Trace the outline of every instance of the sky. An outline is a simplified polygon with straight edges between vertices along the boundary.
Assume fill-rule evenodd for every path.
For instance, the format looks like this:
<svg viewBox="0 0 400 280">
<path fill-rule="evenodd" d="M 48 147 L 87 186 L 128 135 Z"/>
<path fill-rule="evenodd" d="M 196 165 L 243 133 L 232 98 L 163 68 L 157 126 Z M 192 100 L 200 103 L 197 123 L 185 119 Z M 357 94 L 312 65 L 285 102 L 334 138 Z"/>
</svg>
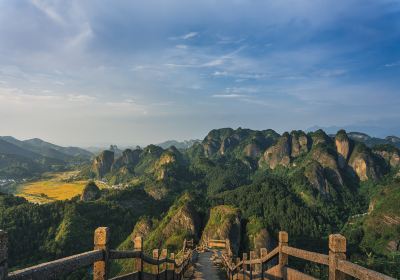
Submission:
<svg viewBox="0 0 400 280">
<path fill-rule="evenodd" d="M 376 136 L 400 135 L 400 1 L 384 0 L 221 0 L 217 1 L 205 0 L 88 1 L 0 0 L 0 135 L 11 135 L 21 139 L 37 137 L 62 145 L 94 146 L 114 144 L 129 145 L 156 143 L 170 139 L 202 139 L 211 129 L 224 127 L 262 129 L 272 128 L 279 132 L 315 127 L 340 128 L 363 131 Z"/>
</svg>

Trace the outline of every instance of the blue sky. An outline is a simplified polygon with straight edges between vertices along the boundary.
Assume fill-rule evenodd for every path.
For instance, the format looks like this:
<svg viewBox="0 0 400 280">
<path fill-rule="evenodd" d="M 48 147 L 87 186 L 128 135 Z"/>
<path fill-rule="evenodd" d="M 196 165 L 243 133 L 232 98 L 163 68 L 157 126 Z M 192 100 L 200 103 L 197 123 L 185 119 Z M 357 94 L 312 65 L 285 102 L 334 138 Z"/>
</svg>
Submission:
<svg viewBox="0 0 400 280">
<path fill-rule="evenodd" d="M 400 135 L 400 2 L 387 0 L 348 0 L 344 1 L 318 0 L 301 1 L 207 0 L 88 1 L 0 0 L 0 135 L 11 135 L 21 138 L 39 137 L 64 145 L 102 145 L 113 143 L 122 145 L 155 143 L 169 139 L 203 138 L 210 129 L 222 127 L 245 127 L 257 129 L 273 128 L 279 132 L 316 126 L 355 129 L 381 136 L 391 134 Z"/>
</svg>

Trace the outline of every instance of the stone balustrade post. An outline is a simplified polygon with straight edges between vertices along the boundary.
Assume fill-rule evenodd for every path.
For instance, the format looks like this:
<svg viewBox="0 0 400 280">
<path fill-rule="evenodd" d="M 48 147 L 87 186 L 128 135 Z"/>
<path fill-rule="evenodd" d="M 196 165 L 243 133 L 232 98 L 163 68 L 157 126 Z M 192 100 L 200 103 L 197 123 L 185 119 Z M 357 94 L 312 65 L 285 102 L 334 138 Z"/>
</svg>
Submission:
<svg viewBox="0 0 400 280">
<path fill-rule="evenodd" d="M 7 262 L 8 254 L 8 237 L 6 232 L 2 230 L 0 230 L 0 280 L 5 280 L 8 274 L 8 266 Z"/>
<path fill-rule="evenodd" d="M 285 279 L 285 268 L 288 264 L 288 255 L 283 252 L 283 247 L 288 246 L 288 233 L 284 231 L 280 231 L 279 234 L 279 246 L 278 244 L 279 252 L 279 264 L 278 262 L 279 268 L 279 277 Z"/>
<path fill-rule="evenodd" d="M 172 253 L 170 255 L 170 259 L 174 261 L 172 264 L 171 262 L 169 269 L 172 270 L 172 279 L 175 280 L 175 255 L 176 254 Z"/>
<path fill-rule="evenodd" d="M 104 254 L 103 260 L 95 262 L 93 266 L 93 279 L 96 280 L 107 280 L 108 278 L 108 265 L 109 249 L 110 231 L 108 227 L 100 227 L 95 230 L 94 237 L 94 249 L 97 250 L 103 250 Z"/>
<path fill-rule="evenodd" d="M 265 271 L 267 268 L 267 267 L 264 262 L 261 262 L 260 267 L 261 272 L 261 276 L 262 280 L 264 280 Z M 261 248 L 260 251 L 260 258 L 263 259 L 266 255 L 267 257 L 268 252 L 266 248 Z"/>
<path fill-rule="evenodd" d="M 164 279 L 167 280 L 167 274 L 168 276 L 167 267 L 168 269 L 166 260 L 168 256 L 168 251 L 167 249 L 163 249 L 161 252 L 161 258 L 165 258 L 165 262 L 162 265 L 162 269 L 164 272 Z"/>
<path fill-rule="evenodd" d="M 139 257 L 135 259 L 135 265 L 134 270 L 139 272 L 138 273 L 139 279 L 142 280 L 143 278 L 143 262 L 142 258 L 143 252 L 143 241 L 142 237 L 138 236 L 139 237 L 133 237 L 134 249 L 135 251 L 139 251 L 140 252 L 140 256 Z"/>
<path fill-rule="evenodd" d="M 152 251 L 152 255 L 153 259 L 158 260 L 159 258 L 159 249 L 155 249 Z M 158 275 L 159 273 L 159 265 L 153 265 L 152 268 L 152 274 Z"/>
<path fill-rule="evenodd" d="M 242 267 L 243 271 L 243 279 L 247 279 L 246 278 L 247 265 L 245 263 L 247 260 L 247 253 L 243 253 L 242 261 L 243 261 Z"/>
<path fill-rule="evenodd" d="M 338 267 L 338 261 L 341 260 L 345 260 L 346 258 L 346 238 L 343 236 L 339 234 L 333 234 L 329 235 L 329 280 L 344 280 L 345 278 L 345 273 L 342 272 L 337 269 Z"/>
</svg>

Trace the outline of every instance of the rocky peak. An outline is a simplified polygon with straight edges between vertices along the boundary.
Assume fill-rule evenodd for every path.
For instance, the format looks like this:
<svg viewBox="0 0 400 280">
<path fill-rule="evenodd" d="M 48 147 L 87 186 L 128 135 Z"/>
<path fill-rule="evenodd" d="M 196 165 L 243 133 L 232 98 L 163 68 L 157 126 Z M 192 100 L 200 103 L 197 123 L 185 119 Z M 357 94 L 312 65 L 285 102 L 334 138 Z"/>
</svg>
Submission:
<svg viewBox="0 0 400 280">
<path fill-rule="evenodd" d="M 111 168 L 114 162 L 114 152 L 107 150 L 106 150 L 96 157 L 95 158 L 93 162 L 92 167 L 93 172 L 97 175 L 98 178 L 103 178 L 105 174 L 106 174 L 111 171 Z"/>
<path fill-rule="evenodd" d="M 390 166 L 395 168 L 400 166 L 400 150 L 390 145 L 381 145 L 374 147 L 373 152 L 377 155 L 383 158 Z"/>
<path fill-rule="evenodd" d="M 262 166 L 263 165 L 267 165 L 269 168 L 274 169 L 279 165 L 287 166 L 290 164 L 291 146 L 290 137 L 289 133 L 285 132 L 278 140 L 276 144 L 266 150 L 263 156 L 260 160 L 259 164 Z"/>
<path fill-rule="evenodd" d="M 226 205 L 221 205 L 213 207 L 210 211 L 209 218 L 202 235 L 202 240 L 205 241 L 209 239 L 218 239 L 223 240 L 228 239 L 230 240 L 231 248 L 234 254 L 237 254 L 239 250 L 241 237 L 241 224 L 240 211 L 236 208 Z"/>
<path fill-rule="evenodd" d="M 125 166 L 129 168 L 131 168 L 135 166 L 139 161 L 142 150 L 140 149 L 130 150 L 132 149 L 126 149 L 119 158 L 115 160 L 114 164 L 112 166 L 112 170 L 117 170 Z"/>
<path fill-rule="evenodd" d="M 85 187 L 81 195 L 81 201 L 92 201 L 97 199 L 100 198 L 101 194 L 100 190 L 94 182 L 89 182 Z"/>
<path fill-rule="evenodd" d="M 340 130 L 336 135 L 335 139 L 335 143 L 336 149 L 338 153 L 338 163 L 340 168 L 345 168 L 347 164 L 347 161 L 350 155 L 351 143 L 349 138 L 345 130 Z"/>
<path fill-rule="evenodd" d="M 312 186 L 316 189 L 324 196 L 328 196 L 329 192 L 329 186 L 328 181 L 325 175 L 324 169 L 320 163 L 316 161 L 313 161 L 306 166 L 304 174 Z"/>
<path fill-rule="evenodd" d="M 365 181 L 369 179 L 375 180 L 382 177 L 383 173 L 382 167 L 375 156 L 373 155 L 371 151 L 365 144 L 361 143 L 357 143 L 355 146 L 353 151 L 350 157 L 349 164 L 357 175 L 361 181 Z"/>
<path fill-rule="evenodd" d="M 290 135 L 291 141 L 291 156 L 295 158 L 304 153 L 307 153 L 309 150 L 309 140 L 306 134 L 302 131 L 292 131 Z"/>
<path fill-rule="evenodd" d="M 319 144 L 323 144 L 327 145 L 331 144 L 332 140 L 322 129 L 320 129 L 316 131 L 309 134 L 311 136 L 312 140 L 312 145 L 313 147 L 318 145 Z"/>
</svg>

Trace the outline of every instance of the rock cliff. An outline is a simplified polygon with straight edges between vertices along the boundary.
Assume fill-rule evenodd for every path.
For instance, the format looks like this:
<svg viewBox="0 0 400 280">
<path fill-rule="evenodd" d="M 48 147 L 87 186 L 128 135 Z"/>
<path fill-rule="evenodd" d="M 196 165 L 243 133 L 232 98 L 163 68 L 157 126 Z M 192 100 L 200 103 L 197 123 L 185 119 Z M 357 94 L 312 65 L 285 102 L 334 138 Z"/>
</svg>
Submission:
<svg viewBox="0 0 400 280">
<path fill-rule="evenodd" d="M 209 239 L 218 239 L 222 240 L 229 239 L 231 243 L 231 247 L 234 254 L 237 254 L 239 251 L 241 236 L 241 225 L 240 212 L 238 209 L 231 206 L 223 205 L 218 206 L 214 207 L 210 210 L 209 218 L 207 223 L 204 229 L 201 239 L 205 241 Z"/>
<path fill-rule="evenodd" d="M 376 180 L 382 177 L 384 169 L 376 156 L 374 156 L 370 149 L 362 143 L 357 143 L 353 151 L 349 160 L 349 164 L 357 175 L 361 181 L 365 181 L 369 179 Z"/>
<path fill-rule="evenodd" d="M 93 172 L 97 175 L 98 178 L 103 178 L 105 174 L 106 174 L 111 171 L 111 168 L 114 162 L 114 152 L 106 150 L 99 155 L 95 158 L 92 164 L 92 168 Z"/>
<path fill-rule="evenodd" d="M 262 166 L 266 165 L 267 166 L 272 169 L 274 169 L 279 165 L 288 166 L 290 163 L 291 157 L 290 159 L 291 151 L 290 135 L 286 132 L 280 137 L 275 145 L 267 149 L 264 154 L 259 163 Z"/>
<path fill-rule="evenodd" d="M 349 138 L 344 130 L 340 130 L 336 135 L 335 140 L 335 144 L 338 155 L 338 161 L 339 167 L 343 169 L 347 166 L 347 162 L 350 155 L 351 150 L 351 143 Z"/>
<path fill-rule="evenodd" d="M 101 194 L 100 190 L 94 182 L 89 182 L 85 187 L 81 195 L 81 201 L 92 201 L 97 199 L 100 198 Z"/>
</svg>

